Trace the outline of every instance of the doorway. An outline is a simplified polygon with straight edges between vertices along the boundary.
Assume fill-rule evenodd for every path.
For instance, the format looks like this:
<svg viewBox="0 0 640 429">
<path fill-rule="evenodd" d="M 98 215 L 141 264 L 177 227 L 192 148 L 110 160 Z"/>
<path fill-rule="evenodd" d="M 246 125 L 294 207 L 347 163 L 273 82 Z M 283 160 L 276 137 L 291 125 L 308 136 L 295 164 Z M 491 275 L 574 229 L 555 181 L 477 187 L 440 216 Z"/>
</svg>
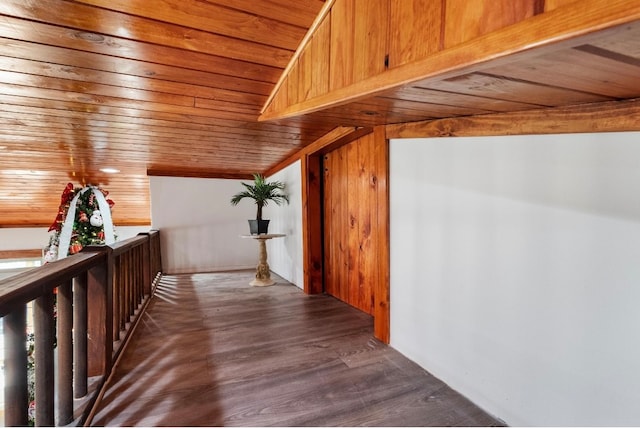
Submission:
<svg viewBox="0 0 640 429">
<path fill-rule="evenodd" d="M 304 286 L 308 293 L 327 293 L 373 316 L 376 337 L 387 343 L 389 334 L 389 258 L 388 197 L 387 183 L 388 171 L 388 144 L 384 134 L 384 128 L 380 127 L 369 133 L 326 151 L 307 156 L 303 166 L 303 175 L 306 179 L 307 196 L 303 196 L 304 213 L 303 219 L 305 258 L 305 280 L 310 287 Z"/>
</svg>

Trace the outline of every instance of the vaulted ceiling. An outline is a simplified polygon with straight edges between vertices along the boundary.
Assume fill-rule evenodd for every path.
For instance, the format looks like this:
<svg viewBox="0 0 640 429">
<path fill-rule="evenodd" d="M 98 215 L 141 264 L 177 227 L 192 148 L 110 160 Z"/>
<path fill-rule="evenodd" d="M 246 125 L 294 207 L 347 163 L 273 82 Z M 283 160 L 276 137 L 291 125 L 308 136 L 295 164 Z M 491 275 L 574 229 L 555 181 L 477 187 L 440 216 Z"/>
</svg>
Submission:
<svg viewBox="0 0 640 429">
<path fill-rule="evenodd" d="M 396 69 L 309 100 L 295 100 L 290 107 L 262 109 L 282 80 L 283 71 L 292 72 L 289 62 L 310 28 L 318 24 L 318 14 L 327 9 L 323 0 L 0 0 L 0 227 L 48 225 L 55 219 L 61 191 L 67 183 L 100 185 L 111 193 L 116 225 L 149 224 L 149 175 L 248 178 L 252 172 L 267 171 L 339 125 L 368 126 L 522 111 L 640 98 L 640 4 L 627 0 L 583 1 L 595 10 L 578 18 L 562 18 L 561 4 L 571 4 L 568 0 L 526 1 L 521 4 L 553 6 L 559 10 L 533 18 L 525 34 L 517 25 L 459 44 L 422 60 L 399 65 Z M 116 175 L 99 171 L 107 167 L 120 169 Z M 604 25 L 602 15 L 609 13 L 612 26 Z M 468 4 L 457 0 L 442 0 L 442 4 Z M 409 50 L 423 45 L 407 40 Z M 546 43 L 529 43 L 537 37 Z"/>
</svg>

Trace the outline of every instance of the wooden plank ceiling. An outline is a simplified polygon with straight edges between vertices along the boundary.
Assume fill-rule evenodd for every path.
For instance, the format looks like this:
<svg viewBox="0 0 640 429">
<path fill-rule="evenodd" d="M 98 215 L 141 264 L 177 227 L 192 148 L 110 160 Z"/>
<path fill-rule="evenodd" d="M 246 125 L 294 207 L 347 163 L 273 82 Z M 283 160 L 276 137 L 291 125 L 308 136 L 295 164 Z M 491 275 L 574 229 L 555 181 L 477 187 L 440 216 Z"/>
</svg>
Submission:
<svg viewBox="0 0 640 429">
<path fill-rule="evenodd" d="M 0 204 L 0 227 L 48 225 L 54 220 L 61 192 L 66 182 L 101 184 L 115 201 L 114 218 L 116 225 L 149 223 L 148 174 L 211 177 L 247 177 L 251 172 L 268 170 L 337 126 L 368 126 L 606 102 L 640 97 L 640 21 L 635 21 L 550 44 L 532 47 L 508 56 L 496 56 L 488 61 L 465 61 L 485 45 L 473 41 L 444 51 L 425 61 L 398 67 L 397 77 L 409 69 L 411 78 L 399 84 L 378 76 L 362 82 L 363 96 L 347 96 L 342 100 L 331 94 L 302 102 L 258 120 L 261 110 L 288 63 L 325 2 L 318 0 L 164 0 L 144 1 L 118 0 L 0 0 Z M 501 32 L 505 46 L 517 39 L 517 27 Z M 461 66 L 438 73 L 438 62 L 450 64 L 460 60 Z M 104 167 L 117 167 L 121 173 L 111 176 L 98 170 Z"/>
<path fill-rule="evenodd" d="M 256 171 L 262 171 L 334 128 L 328 123 L 290 121 L 284 126 L 257 122 L 260 110 L 296 49 L 325 2 L 321 0 L 160 0 L 148 1 L 112 0 L 1 0 L 0 9 L 0 227 L 48 225 L 54 220 L 65 183 L 101 185 L 115 202 L 113 217 L 117 226 L 150 223 L 148 173 L 187 176 L 245 177 Z M 113 176 L 99 171 L 107 166 L 121 171 Z"/>
</svg>

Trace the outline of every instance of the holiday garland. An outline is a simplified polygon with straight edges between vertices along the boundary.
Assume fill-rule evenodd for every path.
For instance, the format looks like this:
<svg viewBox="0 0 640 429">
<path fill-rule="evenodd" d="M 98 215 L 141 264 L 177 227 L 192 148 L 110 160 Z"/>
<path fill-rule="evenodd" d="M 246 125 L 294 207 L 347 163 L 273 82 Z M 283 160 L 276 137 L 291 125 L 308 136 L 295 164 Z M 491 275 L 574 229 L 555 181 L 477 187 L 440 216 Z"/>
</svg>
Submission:
<svg viewBox="0 0 640 429">
<path fill-rule="evenodd" d="M 83 188 L 74 187 L 72 183 L 68 183 L 62 193 L 58 212 L 55 220 L 48 230 L 52 233 L 45 254 L 45 263 L 77 253 L 85 247 L 89 245 L 112 244 L 116 239 L 114 227 L 111 218 L 111 209 L 115 203 L 110 199 L 106 199 L 108 192 L 99 187 L 90 185 Z"/>
</svg>

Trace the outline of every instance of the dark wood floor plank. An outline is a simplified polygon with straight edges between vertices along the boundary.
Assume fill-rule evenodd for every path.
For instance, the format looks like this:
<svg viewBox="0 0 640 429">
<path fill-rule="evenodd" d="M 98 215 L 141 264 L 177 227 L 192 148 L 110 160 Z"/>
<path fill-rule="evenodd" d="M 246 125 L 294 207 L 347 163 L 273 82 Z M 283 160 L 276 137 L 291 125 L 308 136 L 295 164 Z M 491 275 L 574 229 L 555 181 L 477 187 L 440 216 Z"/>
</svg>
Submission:
<svg viewBox="0 0 640 429">
<path fill-rule="evenodd" d="M 373 338 L 373 324 L 370 316 L 331 297 L 322 295 L 307 296 L 296 287 L 276 276 L 277 285 L 260 289 L 248 285 L 254 274 L 248 271 L 166 276 L 161 281 L 148 309 L 123 355 L 92 423 L 98 426 L 492 426 L 501 424 L 398 352 Z"/>
</svg>

